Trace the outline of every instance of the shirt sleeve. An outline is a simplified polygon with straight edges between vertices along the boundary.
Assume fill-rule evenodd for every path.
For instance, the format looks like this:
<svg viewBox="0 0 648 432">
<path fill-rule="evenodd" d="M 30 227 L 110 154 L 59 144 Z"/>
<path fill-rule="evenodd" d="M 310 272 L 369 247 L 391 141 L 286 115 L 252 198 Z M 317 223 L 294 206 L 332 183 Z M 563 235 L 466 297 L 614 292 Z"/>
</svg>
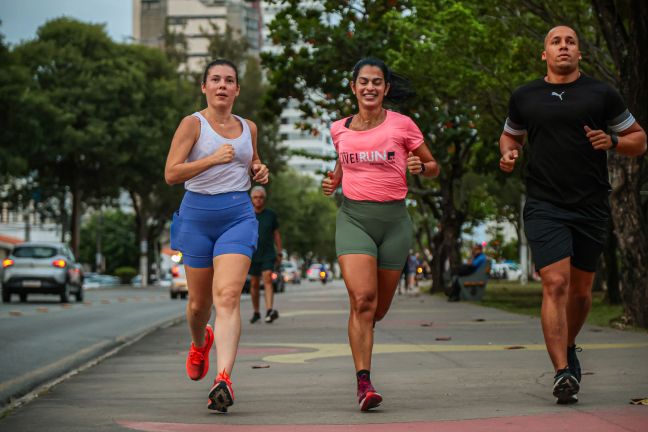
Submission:
<svg viewBox="0 0 648 432">
<path fill-rule="evenodd" d="M 407 117 L 405 133 L 406 133 L 405 146 L 408 151 L 412 151 L 419 147 L 424 141 L 423 135 L 421 131 L 414 121 L 411 118 Z"/>
<path fill-rule="evenodd" d="M 610 130 L 616 133 L 622 132 L 630 127 L 635 121 L 634 116 L 629 112 L 623 99 L 616 89 L 609 86 L 606 96 L 606 123 Z"/>
<path fill-rule="evenodd" d="M 519 110 L 516 103 L 515 98 L 516 94 L 514 93 L 511 97 L 509 101 L 509 106 L 508 115 L 504 125 L 504 131 L 512 135 L 525 135 L 527 127 L 522 115 Z"/>
</svg>

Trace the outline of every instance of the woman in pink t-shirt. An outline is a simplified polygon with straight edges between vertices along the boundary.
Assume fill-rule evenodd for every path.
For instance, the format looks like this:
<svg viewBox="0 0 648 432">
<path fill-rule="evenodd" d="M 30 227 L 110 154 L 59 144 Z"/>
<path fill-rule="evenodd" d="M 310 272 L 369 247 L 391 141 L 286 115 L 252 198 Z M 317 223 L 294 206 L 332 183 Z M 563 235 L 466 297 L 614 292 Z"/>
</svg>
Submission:
<svg viewBox="0 0 648 432">
<path fill-rule="evenodd" d="M 321 182 L 324 193 L 331 196 L 341 182 L 344 200 L 337 217 L 336 230 L 336 251 L 350 299 L 349 339 L 358 379 L 358 401 L 363 412 L 376 407 L 382 402 L 382 397 L 373 387 L 370 380 L 371 359 L 373 344 L 373 326 L 387 314 L 412 243 L 412 226 L 404 201 L 407 194 L 407 173 L 434 177 L 439 174 L 439 167 L 425 144 L 421 131 L 409 117 L 383 108 L 383 99 L 397 102 L 413 94 L 400 84 L 408 82 L 393 74 L 384 62 L 370 57 L 357 62 L 353 70 L 351 88 L 358 101 L 359 112 L 355 115 L 335 122 L 331 127 L 331 134 L 338 156 L 335 169 Z"/>
</svg>

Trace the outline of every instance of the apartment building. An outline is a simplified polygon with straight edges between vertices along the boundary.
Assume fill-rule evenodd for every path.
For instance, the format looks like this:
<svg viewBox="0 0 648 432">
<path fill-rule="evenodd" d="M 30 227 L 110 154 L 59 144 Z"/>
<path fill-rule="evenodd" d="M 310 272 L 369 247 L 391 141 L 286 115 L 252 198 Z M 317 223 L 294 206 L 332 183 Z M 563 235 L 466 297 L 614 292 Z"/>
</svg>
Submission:
<svg viewBox="0 0 648 432">
<path fill-rule="evenodd" d="M 185 68 L 191 71 L 200 71 L 208 54 L 209 35 L 213 34 L 215 29 L 220 32 L 225 32 L 226 24 L 248 41 L 251 54 L 258 54 L 262 43 L 260 34 L 261 22 L 259 1 L 232 0 L 133 0 L 133 38 L 136 43 L 159 48 L 164 48 L 166 32 L 184 35 L 187 41 L 187 48 L 188 60 Z"/>
</svg>

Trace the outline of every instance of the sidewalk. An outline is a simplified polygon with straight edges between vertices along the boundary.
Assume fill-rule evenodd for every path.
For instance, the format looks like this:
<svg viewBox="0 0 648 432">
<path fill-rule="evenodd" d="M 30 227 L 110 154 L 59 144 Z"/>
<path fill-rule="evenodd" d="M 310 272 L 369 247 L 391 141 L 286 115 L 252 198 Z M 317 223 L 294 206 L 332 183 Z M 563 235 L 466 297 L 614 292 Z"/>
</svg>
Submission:
<svg viewBox="0 0 648 432">
<path fill-rule="evenodd" d="M 332 431 L 517 431 L 648 431 L 648 406 L 629 406 L 630 398 L 648 397 L 648 334 L 585 326 L 578 341 L 584 349 L 579 355 L 584 371 L 579 404 L 571 406 L 555 406 L 551 391 L 553 373 L 544 345 L 539 320 L 464 303 L 450 303 L 429 295 L 396 297 L 387 318 L 376 325 L 372 380 L 384 397 L 384 404 L 374 412 L 360 413 L 355 396 L 355 376 L 347 342 L 348 301 L 342 284 L 338 281 L 321 289 L 303 287 L 276 297 L 281 316 L 274 324 L 248 324 L 251 311 L 248 298 L 244 302 L 241 346 L 233 376 L 236 403 L 225 416 L 206 409 L 207 393 L 216 373 L 215 363 L 204 381 L 194 383 L 185 377 L 184 364 L 189 338 L 185 322 L 156 332 L 92 368 L 78 374 L 0 421 L 1 431 L 213 431 L 225 432 Z"/>
</svg>

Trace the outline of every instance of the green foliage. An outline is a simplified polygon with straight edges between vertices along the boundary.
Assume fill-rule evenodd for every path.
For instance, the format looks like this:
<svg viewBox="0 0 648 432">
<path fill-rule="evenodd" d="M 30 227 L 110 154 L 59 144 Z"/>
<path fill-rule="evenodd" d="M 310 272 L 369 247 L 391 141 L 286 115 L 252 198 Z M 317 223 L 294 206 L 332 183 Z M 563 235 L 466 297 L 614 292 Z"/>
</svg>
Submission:
<svg viewBox="0 0 648 432">
<path fill-rule="evenodd" d="M 96 259 L 97 247 L 97 236 L 100 236 L 101 252 L 105 259 L 105 272 L 112 274 L 119 267 L 136 267 L 138 263 L 138 250 L 135 232 L 135 221 L 133 215 L 124 213 L 119 210 L 110 210 L 102 213 L 95 213 L 81 226 L 81 240 L 79 260 L 86 264 L 90 264 L 94 269 Z"/>
<path fill-rule="evenodd" d="M 126 266 L 122 267 L 115 268 L 114 275 L 120 278 L 120 282 L 123 284 L 128 284 L 138 273 L 134 267 Z"/>
<path fill-rule="evenodd" d="M 333 200 L 324 196 L 316 183 L 311 177 L 299 175 L 293 171 L 287 169 L 274 176 L 271 184 L 271 188 L 268 199 L 268 207 L 277 212 L 284 248 L 291 254 L 296 254 L 303 257 L 313 255 L 331 261 L 335 260 L 335 248 L 334 244 L 335 230 L 335 219 L 337 208 Z"/>
</svg>

